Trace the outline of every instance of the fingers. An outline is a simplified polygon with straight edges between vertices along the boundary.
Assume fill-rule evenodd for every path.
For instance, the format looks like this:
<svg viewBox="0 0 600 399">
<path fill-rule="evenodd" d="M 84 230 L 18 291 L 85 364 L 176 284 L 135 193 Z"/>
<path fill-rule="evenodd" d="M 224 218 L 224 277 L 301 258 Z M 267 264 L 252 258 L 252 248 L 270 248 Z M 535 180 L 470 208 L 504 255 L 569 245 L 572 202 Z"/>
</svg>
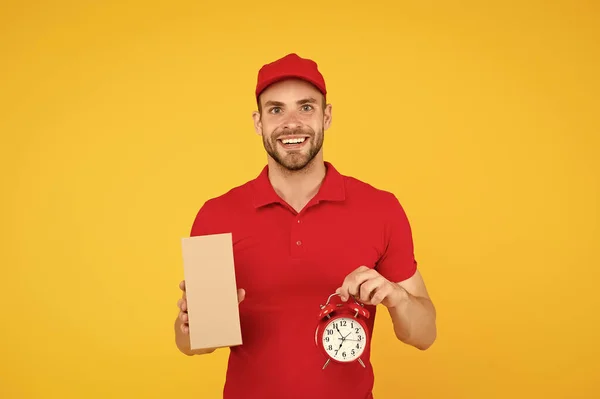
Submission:
<svg viewBox="0 0 600 399">
<path fill-rule="evenodd" d="M 187 324 L 189 320 L 188 317 L 188 313 L 186 312 L 179 312 L 179 318 L 182 322 Z"/>
<path fill-rule="evenodd" d="M 393 294 L 393 287 L 387 280 L 383 279 L 383 282 L 378 285 L 371 293 L 370 304 L 375 306 L 378 305 L 388 298 Z"/>
<path fill-rule="evenodd" d="M 188 334 L 189 332 L 189 325 L 186 323 L 182 323 L 180 326 L 181 331 L 185 334 Z"/>
<path fill-rule="evenodd" d="M 181 312 L 187 312 L 187 300 L 184 298 L 182 298 L 178 300 L 177 305 Z"/>
<path fill-rule="evenodd" d="M 189 323 L 188 316 L 187 312 L 183 311 L 180 311 L 178 317 L 180 320 L 181 321 L 180 326 L 182 332 L 186 334 L 189 332 Z"/>
<path fill-rule="evenodd" d="M 385 279 L 379 275 L 370 279 L 369 279 L 360 285 L 359 290 L 358 296 L 360 301 L 364 303 L 372 304 L 373 298 L 376 294 L 378 298 L 381 294 L 381 291 L 385 285 Z"/>
<path fill-rule="evenodd" d="M 243 289 L 238 289 L 237 292 L 238 300 L 238 304 L 240 304 L 245 298 L 245 290 Z"/>
<path fill-rule="evenodd" d="M 179 285 L 179 287 L 182 291 L 182 298 L 186 299 L 187 298 L 187 294 L 186 289 L 185 280 L 182 280 Z"/>
<path fill-rule="evenodd" d="M 361 266 L 346 277 L 341 287 L 336 290 L 336 293 L 338 293 L 343 301 L 347 301 L 350 295 L 357 297 L 360 296 L 360 288 L 362 284 L 371 279 L 375 278 L 380 275 L 374 270 L 364 266 Z"/>
<path fill-rule="evenodd" d="M 394 294 L 394 288 L 388 281 L 375 270 L 364 266 L 361 266 L 347 276 L 341 286 L 335 292 L 340 295 L 342 301 L 347 301 L 351 295 L 362 303 L 370 305 L 377 305 L 385 301 Z"/>
<path fill-rule="evenodd" d="M 185 334 L 189 334 L 189 317 L 187 311 L 187 298 L 186 293 L 185 280 L 183 280 L 179 283 L 179 287 L 182 291 L 182 297 L 178 300 L 177 305 L 180 311 L 178 317 L 181 322 L 180 327 L 181 331 Z"/>
<path fill-rule="evenodd" d="M 180 300 L 179 298 L 177 305 L 180 311 L 178 315 L 178 317 L 181 321 L 182 322 L 181 326 L 183 333 L 187 331 L 184 331 L 184 327 L 189 328 L 188 324 L 189 318 L 187 311 L 187 303 L 186 299 L 182 298 Z"/>
</svg>

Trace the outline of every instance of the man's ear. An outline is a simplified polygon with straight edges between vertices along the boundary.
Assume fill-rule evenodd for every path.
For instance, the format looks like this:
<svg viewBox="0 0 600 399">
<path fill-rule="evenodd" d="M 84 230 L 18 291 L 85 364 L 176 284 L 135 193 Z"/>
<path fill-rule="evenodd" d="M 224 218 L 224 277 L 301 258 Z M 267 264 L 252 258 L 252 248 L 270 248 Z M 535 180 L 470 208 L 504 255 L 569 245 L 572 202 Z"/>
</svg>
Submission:
<svg viewBox="0 0 600 399">
<path fill-rule="evenodd" d="M 256 111 L 255 110 L 252 114 L 254 125 L 255 130 L 258 135 L 262 135 L 262 127 L 261 116 L 260 112 Z"/>
<path fill-rule="evenodd" d="M 323 124 L 324 122 L 324 130 L 326 130 L 331 126 L 332 118 L 332 106 L 331 104 L 327 104 L 324 109 L 324 119 Z"/>
</svg>

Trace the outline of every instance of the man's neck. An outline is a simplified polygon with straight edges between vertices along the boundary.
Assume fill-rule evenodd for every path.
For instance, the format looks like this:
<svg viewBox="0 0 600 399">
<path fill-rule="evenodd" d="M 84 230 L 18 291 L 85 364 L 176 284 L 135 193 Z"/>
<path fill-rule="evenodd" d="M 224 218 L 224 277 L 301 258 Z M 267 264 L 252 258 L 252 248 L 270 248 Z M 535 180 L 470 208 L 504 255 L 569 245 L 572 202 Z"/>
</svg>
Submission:
<svg viewBox="0 0 600 399">
<path fill-rule="evenodd" d="M 326 167 L 324 162 L 315 159 L 303 169 L 298 171 L 290 171 L 273 161 L 269 159 L 269 179 L 275 191 L 281 198 L 298 212 L 303 209 L 306 205 L 318 192 L 326 173 Z"/>
</svg>

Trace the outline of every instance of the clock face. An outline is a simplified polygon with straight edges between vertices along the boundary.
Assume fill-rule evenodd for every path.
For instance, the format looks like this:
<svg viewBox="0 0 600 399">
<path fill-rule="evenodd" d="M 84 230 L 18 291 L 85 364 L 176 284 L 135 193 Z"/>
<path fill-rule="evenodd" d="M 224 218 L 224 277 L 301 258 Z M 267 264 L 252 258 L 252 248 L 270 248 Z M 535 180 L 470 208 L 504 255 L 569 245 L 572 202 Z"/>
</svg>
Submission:
<svg viewBox="0 0 600 399">
<path fill-rule="evenodd" d="M 366 333 L 362 325 L 352 318 L 346 317 L 332 318 L 325 328 L 322 333 L 322 345 L 329 356 L 334 359 L 341 362 L 351 362 L 357 360 L 362 354 L 364 350 L 366 342 Z"/>
</svg>

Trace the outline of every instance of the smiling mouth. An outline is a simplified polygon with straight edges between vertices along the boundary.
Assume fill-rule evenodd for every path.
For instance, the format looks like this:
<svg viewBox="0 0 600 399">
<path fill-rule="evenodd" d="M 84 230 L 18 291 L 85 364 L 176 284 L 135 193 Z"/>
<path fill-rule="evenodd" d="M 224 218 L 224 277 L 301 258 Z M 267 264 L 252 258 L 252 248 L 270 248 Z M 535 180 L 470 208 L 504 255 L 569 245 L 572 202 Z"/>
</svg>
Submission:
<svg viewBox="0 0 600 399">
<path fill-rule="evenodd" d="M 307 142 L 309 138 L 307 137 L 295 137 L 293 138 L 277 139 L 281 146 L 287 149 L 293 149 L 300 148 Z"/>
</svg>

